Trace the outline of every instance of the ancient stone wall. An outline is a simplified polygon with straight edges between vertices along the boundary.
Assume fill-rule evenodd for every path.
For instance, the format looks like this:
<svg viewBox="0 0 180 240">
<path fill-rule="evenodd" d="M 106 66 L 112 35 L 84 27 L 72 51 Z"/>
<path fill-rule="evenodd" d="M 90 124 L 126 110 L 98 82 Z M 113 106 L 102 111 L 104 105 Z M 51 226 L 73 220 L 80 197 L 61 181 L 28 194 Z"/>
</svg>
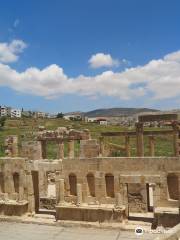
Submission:
<svg viewBox="0 0 180 240">
<path fill-rule="evenodd" d="M 0 179 L 1 183 L 0 194 L 0 214 L 11 215 L 21 215 L 27 212 L 33 212 L 34 210 L 34 193 L 32 183 L 32 177 L 30 168 L 30 164 L 25 161 L 25 159 L 21 158 L 0 158 L 0 173 L 1 177 Z"/>
<path fill-rule="evenodd" d="M 146 188 L 147 184 L 153 184 L 153 194 L 154 208 L 172 207 L 179 208 L 179 203 L 178 199 L 171 200 L 169 196 L 179 196 L 179 191 L 174 193 L 170 192 L 173 184 L 174 178 L 169 180 L 169 176 L 175 176 L 179 184 L 180 168 L 180 159 L 176 157 L 170 158 L 155 157 L 133 158 L 111 158 L 95 157 L 93 158 L 66 158 L 62 160 L 45 160 L 41 159 L 32 161 L 21 158 L 0 158 L 0 189 L 1 209 L 5 209 L 0 214 L 8 214 L 11 206 L 14 209 L 11 214 L 20 215 L 27 211 L 32 212 L 36 210 L 36 202 L 42 197 L 46 204 L 49 197 L 50 201 L 57 206 L 57 212 L 62 211 L 65 215 L 72 207 L 76 213 L 76 208 L 88 209 L 89 215 L 93 206 L 93 211 L 103 209 L 105 216 L 107 211 L 114 209 L 116 213 L 117 209 L 120 209 L 116 219 L 128 217 L 129 212 L 142 212 L 146 213 L 148 210 L 148 205 Z M 55 183 L 56 192 L 55 196 L 48 196 L 48 183 L 51 177 Z M 33 176 L 36 171 L 38 177 L 34 183 Z M 36 194 L 35 185 L 38 185 L 39 195 Z M 93 212 L 94 219 L 98 219 L 96 214 L 96 218 Z M 116 215 L 110 217 L 114 219 Z"/>
</svg>

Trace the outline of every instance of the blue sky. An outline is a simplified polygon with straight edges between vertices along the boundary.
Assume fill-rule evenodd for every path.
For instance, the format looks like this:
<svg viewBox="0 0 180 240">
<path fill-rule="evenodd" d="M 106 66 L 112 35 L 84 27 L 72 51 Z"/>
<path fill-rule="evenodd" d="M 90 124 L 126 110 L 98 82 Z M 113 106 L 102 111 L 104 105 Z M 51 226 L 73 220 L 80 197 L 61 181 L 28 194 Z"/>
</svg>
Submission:
<svg viewBox="0 0 180 240">
<path fill-rule="evenodd" d="M 114 107 L 147 107 L 164 109 L 179 108 L 180 98 L 180 60 L 180 13 L 180 0 L 75 0 L 33 0 L 29 1 L 13 0 L 0 1 L 0 104 L 28 109 L 55 112 L 61 111 L 65 112 L 77 110 L 87 111 L 95 108 Z"/>
</svg>

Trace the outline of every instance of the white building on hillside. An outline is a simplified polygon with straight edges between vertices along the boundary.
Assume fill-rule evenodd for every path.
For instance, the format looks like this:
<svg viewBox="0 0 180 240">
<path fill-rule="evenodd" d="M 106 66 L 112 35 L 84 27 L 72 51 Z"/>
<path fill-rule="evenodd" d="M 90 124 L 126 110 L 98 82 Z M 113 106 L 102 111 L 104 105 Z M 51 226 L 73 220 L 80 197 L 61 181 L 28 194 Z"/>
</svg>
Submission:
<svg viewBox="0 0 180 240">
<path fill-rule="evenodd" d="M 38 111 L 34 113 L 34 118 L 46 118 L 47 117 L 47 113 Z"/>
<path fill-rule="evenodd" d="M 94 123 L 99 123 L 101 125 L 107 125 L 108 121 L 107 123 L 107 118 L 105 117 L 85 117 L 85 122 Z"/>
<path fill-rule="evenodd" d="M 0 117 L 7 116 L 7 108 L 4 106 L 0 106 Z"/>
<path fill-rule="evenodd" d="M 82 120 L 82 116 L 79 114 L 68 114 L 70 115 L 65 115 L 62 117 L 66 120 Z"/>
<path fill-rule="evenodd" d="M 95 117 L 85 117 L 85 121 L 88 122 L 97 122 L 97 118 Z"/>
<path fill-rule="evenodd" d="M 11 109 L 11 118 L 21 118 L 21 110 L 19 109 Z"/>
</svg>

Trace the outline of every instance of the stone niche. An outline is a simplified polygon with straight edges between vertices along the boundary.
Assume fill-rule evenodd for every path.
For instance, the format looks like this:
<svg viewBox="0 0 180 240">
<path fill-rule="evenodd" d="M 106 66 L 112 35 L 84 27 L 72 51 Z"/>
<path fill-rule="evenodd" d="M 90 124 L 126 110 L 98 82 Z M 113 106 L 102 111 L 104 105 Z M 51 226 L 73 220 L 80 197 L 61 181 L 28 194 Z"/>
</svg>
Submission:
<svg viewBox="0 0 180 240">
<path fill-rule="evenodd" d="M 128 196 L 129 210 L 130 212 L 134 212 L 139 213 L 146 212 L 148 211 L 147 204 L 147 189 L 145 184 L 135 183 L 129 183 L 128 186 Z"/>
</svg>

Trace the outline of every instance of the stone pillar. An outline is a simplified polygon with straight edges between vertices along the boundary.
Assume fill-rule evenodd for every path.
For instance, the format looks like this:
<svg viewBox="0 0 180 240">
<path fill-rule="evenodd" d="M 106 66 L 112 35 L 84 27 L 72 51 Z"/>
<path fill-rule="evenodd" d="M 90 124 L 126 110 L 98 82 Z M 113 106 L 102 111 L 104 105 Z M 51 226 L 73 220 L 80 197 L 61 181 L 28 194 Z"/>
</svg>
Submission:
<svg viewBox="0 0 180 240">
<path fill-rule="evenodd" d="M 45 197 L 47 196 L 48 185 L 48 182 L 46 172 L 42 169 L 40 169 L 39 172 L 39 191 L 41 198 L 42 196 Z"/>
<path fill-rule="evenodd" d="M 174 150 L 174 154 L 177 158 L 179 155 L 179 149 L 180 151 L 179 146 L 179 127 L 177 122 L 173 122 L 172 126 L 173 128 L 173 142 Z"/>
<path fill-rule="evenodd" d="M 77 204 L 79 207 L 82 203 L 82 184 L 77 184 Z"/>
<path fill-rule="evenodd" d="M 122 202 L 121 204 L 125 206 L 125 211 L 127 219 L 129 215 L 128 197 L 128 191 L 127 184 L 124 183 L 120 183 L 119 190 L 119 194 L 121 195 L 116 197 L 119 202 L 118 204 L 119 204 L 121 200 Z"/>
<path fill-rule="evenodd" d="M 122 197 L 121 193 L 117 192 L 119 193 L 115 193 L 115 207 L 117 208 L 121 206 L 122 206 L 123 200 L 122 202 Z"/>
<path fill-rule="evenodd" d="M 123 203 L 125 206 L 125 212 L 127 219 L 129 215 L 129 210 L 128 195 L 128 188 L 127 184 L 123 183 L 124 184 L 120 184 L 120 189 L 123 193 Z"/>
<path fill-rule="evenodd" d="M 65 142 L 61 141 L 59 142 L 58 143 L 58 158 L 60 159 L 64 159 L 64 143 Z"/>
<path fill-rule="evenodd" d="M 74 140 L 69 140 L 68 143 L 68 158 L 74 158 Z"/>
<path fill-rule="evenodd" d="M 137 122 L 136 125 L 136 139 L 137 143 L 136 141 L 137 147 L 137 156 L 139 157 L 143 157 L 144 155 L 144 147 L 143 132 L 143 123 Z"/>
<path fill-rule="evenodd" d="M 12 155 L 13 157 L 17 157 L 18 155 L 18 136 L 12 136 Z"/>
<path fill-rule="evenodd" d="M 103 148 L 105 148 L 104 143 L 104 137 L 101 136 L 100 139 L 100 156 L 103 157 L 104 155 L 105 150 L 104 152 L 105 149 Z"/>
<path fill-rule="evenodd" d="M 4 180 L 5 186 L 4 184 L 5 189 L 5 193 L 9 194 L 8 195 L 8 198 L 11 199 L 13 199 L 13 195 L 15 192 L 14 185 L 13 176 L 11 172 L 9 171 L 5 171 L 4 176 Z"/>
<path fill-rule="evenodd" d="M 129 157 L 130 157 L 131 153 L 130 152 L 130 137 L 129 136 L 125 136 L 125 142 L 126 156 Z"/>
<path fill-rule="evenodd" d="M 101 202 L 101 198 L 102 200 L 106 195 L 106 191 L 105 178 L 105 174 L 103 172 L 97 171 L 96 171 L 94 176 L 95 178 L 95 189 L 96 201 Z"/>
<path fill-rule="evenodd" d="M 41 142 L 42 156 L 43 159 L 46 159 L 47 157 L 46 145 L 46 141 L 44 140 L 42 141 Z"/>
<path fill-rule="evenodd" d="M 158 184 L 154 184 L 153 187 L 153 208 L 156 208 L 158 206 L 160 199 L 160 183 L 156 183 Z"/>
<path fill-rule="evenodd" d="M 8 155 L 10 157 L 17 157 L 18 155 L 18 136 L 14 135 L 10 136 L 8 136 L 5 140 L 5 146 L 6 150 L 5 151 L 6 155 Z"/>
<path fill-rule="evenodd" d="M 28 212 L 32 212 L 31 213 L 35 211 L 35 201 L 34 194 L 33 183 L 32 176 L 31 172 L 28 172 L 26 176 L 27 182 L 28 198 Z"/>
<path fill-rule="evenodd" d="M 167 200 L 168 198 L 168 191 L 167 178 L 167 174 L 165 173 L 161 173 L 160 180 L 159 188 L 160 190 L 160 199 L 162 202 Z"/>
<path fill-rule="evenodd" d="M 64 185 L 64 179 L 60 179 L 59 182 L 60 193 L 59 196 L 59 203 L 62 204 L 64 203 L 64 190 L 65 192 Z"/>
<path fill-rule="evenodd" d="M 24 185 L 25 177 L 24 170 L 20 170 L 19 177 L 19 201 L 25 200 L 24 199 L 24 187 L 25 183 Z"/>
<path fill-rule="evenodd" d="M 56 194 L 56 204 L 58 204 L 60 200 L 60 182 L 59 184 L 60 178 L 60 173 L 61 172 L 57 171 L 55 173 L 55 180 Z"/>
<path fill-rule="evenodd" d="M 155 140 L 154 136 L 149 136 L 149 156 L 153 156 L 151 157 L 155 156 Z"/>
</svg>

